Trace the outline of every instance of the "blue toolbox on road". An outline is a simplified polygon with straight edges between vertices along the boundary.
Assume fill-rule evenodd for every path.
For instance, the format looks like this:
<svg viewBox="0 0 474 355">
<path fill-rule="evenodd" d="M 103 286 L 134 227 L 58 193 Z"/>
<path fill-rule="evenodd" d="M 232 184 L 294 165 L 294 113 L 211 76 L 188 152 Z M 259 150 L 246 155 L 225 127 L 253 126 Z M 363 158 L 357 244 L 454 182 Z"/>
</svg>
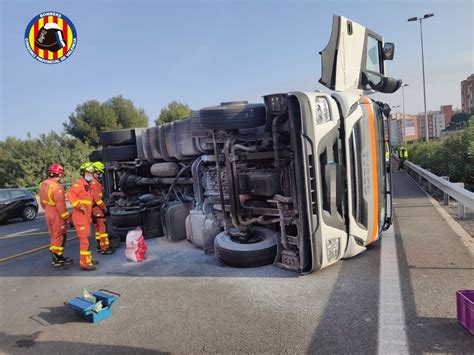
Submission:
<svg viewBox="0 0 474 355">
<path fill-rule="evenodd" d="M 107 318 L 112 315 L 112 311 L 111 306 L 116 302 L 117 298 L 116 296 L 120 297 L 120 294 L 105 289 L 101 289 L 98 291 L 92 292 L 91 295 L 95 298 L 95 302 L 92 301 L 83 297 L 76 297 L 72 299 L 65 303 L 68 307 L 74 310 L 78 316 L 89 321 L 90 322 L 95 323 Z"/>
</svg>

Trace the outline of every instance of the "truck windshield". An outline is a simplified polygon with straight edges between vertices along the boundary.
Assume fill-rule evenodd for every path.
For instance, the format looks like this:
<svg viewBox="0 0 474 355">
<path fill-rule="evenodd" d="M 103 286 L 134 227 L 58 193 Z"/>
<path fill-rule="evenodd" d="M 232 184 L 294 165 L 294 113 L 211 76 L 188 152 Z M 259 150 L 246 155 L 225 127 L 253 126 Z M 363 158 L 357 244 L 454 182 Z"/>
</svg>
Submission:
<svg viewBox="0 0 474 355">
<path fill-rule="evenodd" d="M 378 165 L 377 163 L 378 175 L 378 190 L 379 198 L 378 196 L 379 206 L 379 231 L 382 231 L 383 226 L 385 221 L 386 191 L 387 186 L 385 154 L 385 139 L 383 123 L 383 116 L 377 104 L 373 104 L 373 109 L 375 118 L 375 122 L 378 146 L 377 149 L 377 157 Z"/>
<path fill-rule="evenodd" d="M 378 220 L 373 222 L 378 225 L 380 232 L 385 220 L 386 177 L 385 162 L 385 145 L 382 116 L 379 108 L 376 104 L 371 103 L 374 114 L 374 127 L 376 143 L 376 167 L 371 158 L 371 124 L 366 111 L 360 121 L 356 123 L 351 134 L 350 139 L 349 153 L 351 160 L 353 195 L 352 205 L 353 207 L 353 217 L 361 227 L 368 229 L 369 225 L 371 202 L 374 198 L 373 194 L 375 189 L 371 184 L 372 178 L 371 178 L 373 169 L 377 169 L 377 182 Z"/>
</svg>

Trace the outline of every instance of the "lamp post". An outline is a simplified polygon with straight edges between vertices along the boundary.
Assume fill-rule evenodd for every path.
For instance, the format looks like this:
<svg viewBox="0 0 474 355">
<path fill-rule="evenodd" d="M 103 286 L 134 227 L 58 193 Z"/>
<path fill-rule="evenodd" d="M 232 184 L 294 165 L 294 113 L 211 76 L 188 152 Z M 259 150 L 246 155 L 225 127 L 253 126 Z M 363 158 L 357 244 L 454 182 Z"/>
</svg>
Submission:
<svg viewBox="0 0 474 355">
<path fill-rule="evenodd" d="M 405 84 L 401 86 L 402 90 L 402 103 L 403 113 L 402 134 L 403 142 L 406 143 L 406 132 L 405 128 L 406 118 L 405 108 L 404 93 L 404 87 L 410 86 L 408 85 L 410 84 Z"/>
<path fill-rule="evenodd" d="M 398 125 L 398 109 L 400 106 L 401 105 L 397 105 L 395 106 L 391 106 L 392 108 L 396 110 L 395 119 L 397 122 L 397 143 L 398 141 L 399 132 Z M 392 137 L 389 137 L 389 141 L 391 138 Z"/>
<path fill-rule="evenodd" d="M 428 14 L 426 14 L 421 18 L 415 17 L 411 17 L 406 21 L 410 22 L 419 20 L 420 24 L 421 43 L 422 61 L 422 66 L 423 82 L 424 104 L 425 121 L 426 137 L 426 141 L 430 140 L 429 139 L 428 122 L 428 118 L 426 106 L 426 94 L 425 81 L 424 60 L 423 42 L 422 21 L 423 20 L 434 16 L 433 12 Z"/>
</svg>

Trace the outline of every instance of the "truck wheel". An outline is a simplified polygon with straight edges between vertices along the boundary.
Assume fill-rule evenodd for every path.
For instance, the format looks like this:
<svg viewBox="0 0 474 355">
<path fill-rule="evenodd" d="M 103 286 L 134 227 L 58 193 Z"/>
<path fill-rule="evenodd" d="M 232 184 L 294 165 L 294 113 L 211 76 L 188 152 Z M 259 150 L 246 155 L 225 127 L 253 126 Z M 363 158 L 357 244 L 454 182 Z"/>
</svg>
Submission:
<svg viewBox="0 0 474 355">
<path fill-rule="evenodd" d="M 91 152 L 89 156 L 89 160 L 92 162 L 98 161 L 102 161 L 102 151 L 100 150 L 95 150 Z"/>
<path fill-rule="evenodd" d="M 258 239 L 255 243 L 243 244 L 236 241 L 232 238 L 228 232 L 222 232 L 217 235 L 214 241 L 214 249 L 216 257 L 223 264 L 234 267 L 247 268 L 272 264 L 276 256 L 277 250 L 276 240 L 278 233 L 267 228 L 261 227 L 253 227 L 252 231 Z M 238 229 L 230 229 L 229 232 L 238 231 Z"/>
<path fill-rule="evenodd" d="M 134 129 L 121 129 L 123 130 L 118 130 L 101 132 L 99 141 L 100 145 L 104 146 L 119 145 L 125 145 L 134 144 L 136 141 L 135 133 Z"/>
<path fill-rule="evenodd" d="M 113 227 L 135 227 L 143 224 L 143 215 L 140 210 L 136 209 L 137 210 L 129 210 L 131 211 L 123 210 L 112 210 L 110 213 L 111 223 Z"/>
<path fill-rule="evenodd" d="M 266 112 L 264 104 L 248 104 L 247 101 L 237 101 L 235 102 L 225 102 L 217 106 L 202 108 L 199 112 L 199 122 L 201 127 L 209 129 L 235 129 L 254 128 L 264 125 L 266 121 Z"/>
<path fill-rule="evenodd" d="M 137 152 L 136 145 L 126 145 L 122 146 L 108 147 L 102 149 L 102 155 L 103 161 L 128 161 L 133 160 L 137 158 Z"/>
</svg>

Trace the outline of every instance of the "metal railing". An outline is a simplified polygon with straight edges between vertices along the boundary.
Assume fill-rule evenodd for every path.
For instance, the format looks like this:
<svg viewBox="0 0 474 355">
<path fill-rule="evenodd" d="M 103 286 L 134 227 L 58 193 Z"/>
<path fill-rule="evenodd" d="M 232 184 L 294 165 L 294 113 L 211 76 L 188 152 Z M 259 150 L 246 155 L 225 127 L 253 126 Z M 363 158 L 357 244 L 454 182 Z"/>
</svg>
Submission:
<svg viewBox="0 0 474 355">
<path fill-rule="evenodd" d="M 447 176 L 440 177 L 417 165 L 408 161 L 405 161 L 404 166 L 407 170 L 409 169 L 417 175 L 418 181 L 420 184 L 424 178 L 428 184 L 428 191 L 432 193 L 432 186 L 434 186 L 444 193 L 444 205 L 448 205 L 450 197 L 458 202 L 458 216 L 461 220 L 465 218 L 465 209 L 466 207 L 473 211 L 474 211 L 474 193 L 469 191 L 464 188 L 464 183 L 456 183 L 450 182 Z"/>
</svg>

